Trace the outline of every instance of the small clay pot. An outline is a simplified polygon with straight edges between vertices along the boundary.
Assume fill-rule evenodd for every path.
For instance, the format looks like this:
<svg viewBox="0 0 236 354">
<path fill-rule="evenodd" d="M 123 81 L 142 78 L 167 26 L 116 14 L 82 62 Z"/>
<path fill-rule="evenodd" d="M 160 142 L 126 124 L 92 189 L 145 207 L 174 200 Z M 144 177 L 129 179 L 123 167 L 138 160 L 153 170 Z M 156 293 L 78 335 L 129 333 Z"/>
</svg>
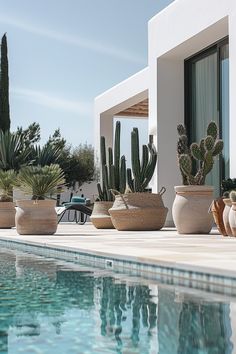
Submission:
<svg viewBox="0 0 236 354">
<path fill-rule="evenodd" d="M 236 237 L 236 202 L 232 202 L 232 204 L 229 214 L 229 222 L 232 233 L 232 236 Z"/>
<path fill-rule="evenodd" d="M 223 200 L 225 204 L 225 207 L 223 213 L 223 220 L 226 232 L 228 236 L 232 236 L 233 235 L 232 232 L 229 221 L 229 214 L 231 209 L 232 203 L 230 198 L 224 198 Z"/>
</svg>

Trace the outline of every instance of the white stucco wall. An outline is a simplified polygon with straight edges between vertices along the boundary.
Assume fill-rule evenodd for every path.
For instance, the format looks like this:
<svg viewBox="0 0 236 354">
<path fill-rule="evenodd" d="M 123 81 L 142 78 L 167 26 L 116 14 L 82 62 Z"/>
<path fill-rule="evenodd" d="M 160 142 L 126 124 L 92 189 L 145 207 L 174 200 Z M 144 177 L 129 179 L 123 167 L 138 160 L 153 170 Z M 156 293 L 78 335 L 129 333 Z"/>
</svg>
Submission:
<svg viewBox="0 0 236 354">
<path fill-rule="evenodd" d="M 184 60 L 228 35 L 230 48 L 230 126 L 231 136 L 230 140 L 231 162 L 231 175 L 236 176 L 236 158 L 233 153 L 236 147 L 236 142 L 233 138 L 233 130 L 236 124 L 234 117 L 235 116 L 236 102 L 233 98 L 236 88 L 235 72 L 236 68 L 236 27 L 235 23 L 236 2 L 231 0 L 177 0 L 149 21 L 149 83 L 149 124 L 150 130 L 154 131 L 156 126 L 156 136 L 158 151 L 158 166 L 156 180 L 156 190 L 159 190 L 162 185 L 166 185 L 167 191 L 165 201 L 169 209 L 167 224 L 172 224 L 171 209 L 174 197 L 174 185 L 178 185 L 181 181 L 176 159 L 176 144 L 177 138 L 176 125 L 184 121 Z"/>
<path fill-rule="evenodd" d="M 115 86 L 109 90 L 100 95 L 95 98 L 95 113 L 94 111 L 95 119 L 95 153 L 98 159 L 99 158 L 100 142 L 100 136 L 105 136 L 106 140 L 107 147 L 112 146 L 113 130 L 113 117 L 118 113 L 142 101 L 148 97 L 148 91 L 149 81 L 148 68 L 145 69 L 132 76 L 128 79 Z"/>
<path fill-rule="evenodd" d="M 96 98 L 95 103 L 96 144 L 98 148 L 100 135 L 107 135 L 109 144 L 112 144 L 112 117 L 119 107 L 129 108 L 133 96 L 138 100 L 138 95 L 149 95 L 149 133 L 153 134 L 158 150 L 158 167 L 152 183 L 153 191 L 157 191 L 164 185 L 167 189 L 164 199 L 169 211 L 166 224 L 172 225 L 171 209 L 174 198 L 174 185 L 181 184 L 180 174 L 177 166 L 176 151 L 177 134 L 176 129 L 177 124 L 184 121 L 184 60 L 197 53 L 225 37 L 229 35 L 230 89 L 230 170 L 231 177 L 236 177 L 236 141 L 234 137 L 236 129 L 236 36 L 236 0 L 176 0 L 148 22 L 148 68 L 118 85 Z"/>
</svg>

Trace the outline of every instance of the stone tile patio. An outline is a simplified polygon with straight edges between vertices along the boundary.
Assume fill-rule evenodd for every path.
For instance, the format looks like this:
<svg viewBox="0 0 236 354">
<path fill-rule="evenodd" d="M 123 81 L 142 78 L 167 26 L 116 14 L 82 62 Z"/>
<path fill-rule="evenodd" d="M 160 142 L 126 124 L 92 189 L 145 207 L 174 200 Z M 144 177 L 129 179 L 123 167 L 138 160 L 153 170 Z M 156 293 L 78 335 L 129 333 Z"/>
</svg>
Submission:
<svg viewBox="0 0 236 354">
<path fill-rule="evenodd" d="M 26 242 L 32 244 L 38 244 L 68 249 L 74 249 L 92 254 L 111 256 L 123 259 L 132 259 L 147 263 L 169 265 L 179 268 L 184 268 L 202 271 L 207 271 L 216 274 L 224 274 L 236 276 L 236 238 L 221 237 L 215 229 L 210 235 L 178 235 L 174 229 L 167 228 L 160 231 L 138 232 L 119 232 L 115 230 L 98 230 L 94 228 L 92 224 L 79 225 L 70 223 L 59 224 L 59 226 L 56 234 L 52 236 L 38 236 L 34 235 L 26 236 L 17 235 L 16 229 L 6 230 L 0 229 L 0 239 L 7 239 Z"/>
</svg>

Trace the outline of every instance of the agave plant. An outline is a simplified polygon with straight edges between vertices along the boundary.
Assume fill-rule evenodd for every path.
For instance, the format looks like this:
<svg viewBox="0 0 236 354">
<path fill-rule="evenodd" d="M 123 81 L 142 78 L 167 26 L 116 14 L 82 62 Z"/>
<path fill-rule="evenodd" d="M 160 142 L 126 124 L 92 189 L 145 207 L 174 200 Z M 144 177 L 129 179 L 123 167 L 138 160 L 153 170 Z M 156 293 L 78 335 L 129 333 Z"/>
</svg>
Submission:
<svg viewBox="0 0 236 354">
<path fill-rule="evenodd" d="M 26 148 L 25 147 L 22 137 L 17 134 L 13 133 L 9 131 L 4 132 L 0 130 L 0 169 L 5 170 L 13 170 L 17 171 L 28 162 L 30 153 L 30 149 Z"/>
<path fill-rule="evenodd" d="M 16 186 L 17 186 L 17 175 L 15 171 L 14 170 L 10 170 L 6 171 L 0 170 L 0 202 L 12 202 L 13 200 L 13 187 Z"/>
<path fill-rule="evenodd" d="M 43 166 L 52 164 L 56 164 L 61 156 L 62 152 L 61 147 L 52 145 L 46 144 L 42 147 L 39 145 L 34 145 L 36 146 L 32 147 L 31 154 L 31 158 L 33 162 L 33 164 L 37 166 L 38 165 Z"/>
<path fill-rule="evenodd" d="M 59 188 L 63 185 L 64 181 L 64 174 L 61 168 L 56 164 L 52 164 L 48 166 L 30 166 L 22 168 L 18 176 L 19 185 L 22 190 L 28 194 L 32 194 L 32 200 L 43 200 L 48 197 L 50 198 L 56 193 L 58 193 Z"/>
</svg>

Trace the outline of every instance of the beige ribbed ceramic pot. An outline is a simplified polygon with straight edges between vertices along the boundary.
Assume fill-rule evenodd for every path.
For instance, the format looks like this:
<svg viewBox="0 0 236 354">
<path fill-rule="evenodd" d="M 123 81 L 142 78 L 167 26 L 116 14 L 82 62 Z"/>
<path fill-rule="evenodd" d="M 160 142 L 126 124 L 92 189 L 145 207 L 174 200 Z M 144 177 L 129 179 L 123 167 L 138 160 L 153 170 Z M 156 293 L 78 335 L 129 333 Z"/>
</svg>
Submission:
<svg viewBox="0 0 236 354">
<path fill-rule="evenodd" d="M 10 228 L 15 226 L 15 214 L 16 212 L 15 207 L 15 203 L 11 202 L 0 202 L 0 228 Z"/>
<path fill-rule="evenodd" d="M 229 215 L 232 204 L 231 199 L 229 198 L 224 198 L 223 200 L 225 204 L 225 207 L 223 213 L 223 220 L 226 232 L 228 236 L 232 236 L 232 232 L 229 221 Z"/>
<path fill-rule="evenodd" d="M 16 226 L 17 232 L 21 235 L 50 235 L 55 233 L 57 229 L 57 215 L 55 209 L 56 201 L 52 200 L 38 200 L 36 201 L 32 200 L 20 200 L 16 201 L 17 208 L 16 217 Z"/>
<path fill-rule="evenodd" d="M 176 186 L 175 188 L 176 196 L 173 204 L 172 211 L 173 219 L 176 227 L 179 234 L 208 234 L 211 230 L 213 222 L 212 214 L 208 212 L 213 199 L 213 187 L 204 185 L 200 186 L 190 185 L 182 186 Z"/>
<path fill-rule="evenodd" d="M 112 225 L 111 217 L 108 211 L 111 207 L 112 207 L 113 203 L 112 201 L 98 201 L 94 203 L 93 211 L 91 216 L 90 219 L 94 226 L 98 229 L 110 229 L 114 228 L 113 223 Z"/>
<path fill-rule="evenodd" d="M 236 202 L 232 202 L 232 205 L 229 212 L 229 223 L 232 234 L 231 235 L 235 237 L 236 237 Z"/>
</svg>

